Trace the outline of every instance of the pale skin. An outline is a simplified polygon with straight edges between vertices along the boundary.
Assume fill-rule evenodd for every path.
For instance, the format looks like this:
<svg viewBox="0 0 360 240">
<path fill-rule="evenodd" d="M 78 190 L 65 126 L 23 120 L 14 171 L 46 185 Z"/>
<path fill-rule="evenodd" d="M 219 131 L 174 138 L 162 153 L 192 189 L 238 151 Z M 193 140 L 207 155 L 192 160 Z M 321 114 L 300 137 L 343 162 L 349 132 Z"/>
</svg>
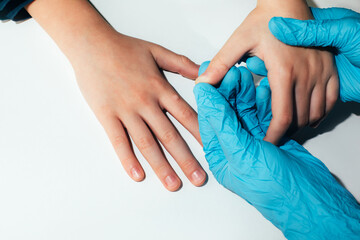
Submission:
<svg viewBox="0 0 360 240">
<path fill-rule="evenodd" d="M 199 66 L 183 56 L 174 53 L 158 45 L 123 35 L 115 31 L 86 0 L 37 0 L 27 6 L 27 11 L 45 30 L 54 40 L 69 60 L 74 69 L 78 84 L 86 100 L 105 130 L 124 168 L 131 178 L 136 181 L 142 181 L 145 177 L 145 172 L 134 153 L 130 139 L 130 136 L 167 190 L 176 192 L 181 186 L 181 180 L 168 162 L 159 144 L 159 141 L 176 161 L 189 180 L 196 186 L 202 186 L 206 179 L 206 174 L 193 155 L 188 146 L 164 112 L 168 112 L 177 120 L 201 143 L 199 132 L 196 112 L 184 101 L 163 76 L 162 69 L 180 74 L 185 77 L 191 79 L 196 79 Z"/>
<path fill-rule="evenodd" d="M 163 76 L 162 70 L 178 73 L 187 78 L 196 79 L 199 66 L 183 56 L 174 53 L 158 45 L 124 35 L 115 31 L 86 0 L 36 0 L 26 8 L 32 16 L 54 40 L 73 66 L 79 86 L 86 100 L 105 130 L 125 170 L 134 181 L 142 181 L 145 177 L 145 173 L 132 148 L 131 138 L 168 191 L 176 191 L 181 187 L 181 181 L 166 159 L 159 145 L 159 141 L 173 157 L 191 182 L 196 186 L 202 186 L 206 179 L 206 174 L 194 157 L 186 143 L 164 113 L 169 111 L 201 144 L 196 113 L 179 95 Z M 218 82 L 230 67 L 246 53 L 258 56 L 264 60 L 269 71 L 269 79 L 273 94 L 273 118 L 266 140 L 276 143 L 284 133 L 291 122 L 294 111 L 300 126 L 317 123 L 332 107 L 337 97 L 338 86 L 336 70 L 330 53 L 311 49 L 304 49 L 286 46 L 275 39 L 268 30 L 267 23 L 272 16 L 289 16 L 302 19 L 310 18 L 311 14 L 305 4 L 299 0 L 292 0 L 270 4 L 270 0 L 259 0 L 257 7 L 237 30 L 214 59 L 204 76 L 209 75 L 207 81 L 214 83 Z M 293 102 L 296 108 L 293 112 Z"/>
<path fill-rule="evenodd" d="M 272 109 L 273 117 L 264 140 L 277 144 L 292 125 L 296 127 L 317 126 L 333 107 L 338 97 L 339 85 L 337 71 L 332 54 L 322 50 L 287 46 L 276 39 L 271 33 L 268 27 L 269 20 L 275 16 L 289 17 L 300 19 L 311 19 L 312 15 L 304 0 L 258 0 L 257 6 L 237 29 L 213 59 L 205 73 L 198 78 L 196 82 L 207 82 L 211 84 L 216 84 L 221 80 L 228 70 L 232 66 L 246 55 L 257 56 L 264 61 L 268 72 L 269 81 L 272 92 Z"/>
</svg>

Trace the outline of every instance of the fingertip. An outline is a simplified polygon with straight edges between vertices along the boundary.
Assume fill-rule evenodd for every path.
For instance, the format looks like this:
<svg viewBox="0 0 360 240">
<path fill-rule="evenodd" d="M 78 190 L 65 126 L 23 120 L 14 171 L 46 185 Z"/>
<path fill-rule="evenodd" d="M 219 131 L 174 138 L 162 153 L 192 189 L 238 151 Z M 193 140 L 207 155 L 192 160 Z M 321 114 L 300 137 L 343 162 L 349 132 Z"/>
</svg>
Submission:
<svg viewBox="0 0 360 240">
<path fill-rule="evenodd" d="M 239 71 L 241 75 L 242 79 L 244 78 L 253 80 L 253 77 L 250 71 L 245 67 L 241 66 L 237 68 Z"/>
<path fill-rule="evenodd" d="M 291 21 L 292 20 L 291 18 L 287 18 L 275 16 L 276 17 L 272 17 L 269 21 L 268 26 L 271 31 L 271 29 L 278 30 L 282 30 L 282 28 L 286 27 L 287 21 Z"/>
<path fill-rule="evenodd" d="M 205 183 L 207 179 L 207 175 L 205 171 L 202 169 L 197 169 L 199 170 L 195 170 L 191 175 L 191 181 L 194 186 L 199 187 L 203 186 Z"/>
<path fill-rule="evenodd" d="M 247 68 L 252 72 L 257 75 L 262 76 L 266 76 L 267 74 L 267 70 L 264 62 L 259 58 L 255 56 L 247 59 L 246 64 Z"/>
<path fill-rule="evenodd" d="M 286 35 L 286 37 L 285 38 L 285 33 L 292 32 L 289 28 L 284 18 L 280 17 L 275 17 L 271 18 L 268 24 L 268 27 L 271 33 L 279 40 L 283 42 L 287 43 L 286 41 L 292 35 Z M 289 20 L 291 19 L 286 19 Z"/>
<path fill-rule="evenodd" d="M 204 62 L 203 62 L 199 68 L 198 75 L 199 76 L 203 74 L 208 67 L 210 63 L 210 61 L 206 61 Z"/>
<path fill-rule="evenodd" d="M 199 76 L 195 81 L 196 84 L 201 83 L 207 83 L 212 85 L 216 85 L 220 82 L 222 78 L 218 79 L 220 78 L 215 78 L 209 77 L 207 73 L 205 71 L 205 73 Z"/>
<path fill-rule="evenodd" d="M 285 116 L 279 119 L 275 119 L 273 118 L 270 122 L 270 124 L 265 137 L 263 140 L 271 143 L 275 145 L 277 145 L 285 134 L 289 128 L 291 124 L 292 120 L 293 119 L 286 116 Z"/>
<path fill-rule="evenodd" d="M 319 120 L 314 123 L 309 126 L 314 129 L 318 128 L 321 123 L 323 120 L 324 119 L 321 119 Z"/>
<path fill-rule="evenodd" d="M 132 167 L 129 172 L 129 175 L 134 181 L 139 182 L 143 181 L 145 178 L 145 174 L 142 168 L 140 167 Z"/>
<path fill-rule="evenodd" d="M 271 92 L 269 87 L 263 85 L 259 85 L 256 89 L 256 98 L 257 102 L 261 102 L 268 101 L 271 97 Z"/>
<path fill-rule="evenodd" d="M 282 17 L 273 17 L 269 20 L 268 25 L 268 26 L 271 32 L 274 34 L 273 31 L 279 30 L 278 27 L 278 23 L 281 23 L 282 21 Z"/>
<path fill-rule="evenodd" d="M 161 69 L 180 74 L 181 75 L 185 77 L 193 80 L 196 79 L 199 67 L 199 66 L 190 59 L 187 57 L 183 55 L 175 53 L 159 45 L 155 44 L 150 44 L 150 50 L 154 57 L 154 59 L 157 64 Z"/>
<path fill-rule="evenodd" d="M 275 145 L 277 145 L 279 140 L 278 141 L 275 137 L 274 139 L 273 136 L 270 136 L 272 135 L 267 133 L 265 137 L 262 139 L 265 141 L 271 143 Z"/>
<path fill-rule="evenodd" d="M 241 77 L 241 73 L 237 67 L 233 66 L 234 67 L 231 67 L 225 75 L 223 79 L 222 78 L 222 82 L 227 81 L 234 82 L 232 81 L 237 81 L 237 82 L 239 81 Z"/>
<path fill-rule="evenodd" d="M 208 64 L 208 65 L 205 71 L 196 79 L 196 83 L 204 82 L 213 85 L 217 85 L 224 77 L 229 70 L 233 65 L 228 65 L 223 62 L 220 58 L 221 57 L 217 56 L 210 63 L 206 63 L 205 62 L 204 67 Z"/>
<path fill-rule="evenodd" d="M 259 85 L 262 86 L 268 87 L 270 91 L 270 86 L 269 81 L 267 77 L 266 77 L 261 80 Z"/>
<path fill-rule="evenodd" d="M 180 55 L 180 60 L 182 64 L 180 64 L 181 69 L 178 72 L 183 76 L 192 80 L 194 80 L 197 78 L 200 66 L 188 58 L 184 56 Z"/>
<path fill-rule="evenodd" d="M 180 179 L 176 176 L 172 175 L 167 175 L 169 176 L 166 176 L 163 183 L 166 189 L 171 192 L 175 192 L 179 190 L 182 186 L 182 183 Z"/>
<path fill-rule="evenodd" d="M 192 62 L 191 73 L 189 75 L 189 79 L 194 80 L 196 80 L 197 76 L 198 78 L 198 74 L 200 67 L 200 65 L 196 64 L 197 63 Z"/>
</svg>

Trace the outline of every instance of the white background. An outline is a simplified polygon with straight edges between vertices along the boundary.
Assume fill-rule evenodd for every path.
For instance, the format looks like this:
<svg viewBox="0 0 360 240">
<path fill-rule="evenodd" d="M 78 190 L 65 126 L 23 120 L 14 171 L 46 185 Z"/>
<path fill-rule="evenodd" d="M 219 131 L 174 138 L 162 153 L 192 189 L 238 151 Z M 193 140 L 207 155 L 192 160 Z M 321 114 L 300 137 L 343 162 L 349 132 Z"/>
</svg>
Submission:
<svg viewBox="0 0 360 240">
<path fill-rule="evenodd" d="M 104 132 L 83 99 L 77 87 L 73 72 L 69 63 L 50 38 L 34 21 L 30 20 L 22 24 L 6 23 L 0 24 L 0 70 L 0 240 L 45 239 L 59 240 L 78 239 L 124 239 L 128 240 L 135 239 L 209 239 L 284 239 L 282 234 L 245 201 L 220 186 L 210 173 L 201 148 L 189 133 L 176 123 L 197 158 L 209 174 L 209 182 L 199 189 L 191 185 L 170 157 L 170 162 L 183 180 L 183 188 L 174 194 L 166 191 L 143 158 L 137 153 L 147 173 L 147 179 L 140 184 L 130 180 L 121 166 Z M 242 0 L 180 0 L 130 0 L 93 0 L 94 4 L 113 26 L 122 33 L 155 42 L 177 52 L 188 56 L 198 63 L 212 58 L 233 31 L 255 6 L 256 1 Z M 360 201 L 360 146 L 359 142 L 360 126 L 360 104 L 345 104 L 337 107 L 327 120 L 315 133 L 305 130 L 298 137 L 315 156 L 319 157 L 356 197 Z M 173 74 L 166 74 L 169 80 L 186 100 L 195 108 L 195 102 L 192 92 L 194 83 Z M 318 0 L 319 7 L 344 6 L 360 11 L 360 0 L 344 1 Z"/>
</svg>

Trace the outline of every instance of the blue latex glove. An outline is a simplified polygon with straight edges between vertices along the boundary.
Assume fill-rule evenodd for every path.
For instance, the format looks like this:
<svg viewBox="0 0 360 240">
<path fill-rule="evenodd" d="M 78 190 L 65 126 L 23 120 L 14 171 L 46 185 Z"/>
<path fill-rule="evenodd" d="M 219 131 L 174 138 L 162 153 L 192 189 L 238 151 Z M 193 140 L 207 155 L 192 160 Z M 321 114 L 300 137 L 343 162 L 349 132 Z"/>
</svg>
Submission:
<svg viewBox="0 0 360 240">
<path fill-rule="evenodd" d="M 312 12 L 314 16 L 315 20 L 306 20 L 304 21 L 286 18 L 276 17 L 270 20 L 269 25 L 270 30 L 275 37 L 284 43 L 295 46 L 314 47 L 336 47 L 335 58 L 339 76 L 340 90 L 340 97 L 343 102 L 351 101 L 360 102 L 360 14 L 348 9 L 340 8 L 331 8 L 327 9 L 311 8 Z M 249 69 L 261 75 L 267 74 L 264 69 L 264 65 L 261 60 L 257 58 L 248 59 Z"/>
<path fill-rule="evenodd" d="M 269 86 L 265 78 L 256 90 L 250 73 L 247 69 L 242 67 L 238 68 L 232 67 L 218 88 L 206 83 L 200 83 L 195 86 L 194 92 L 198 106 L 198 116 L 201 136 L 210 170 L 220 184 L 243 198 L 258 210 L 290 239 L 305 239 L 309 240 L 334 239 L 360 239 L 360 206 L 352 195 L 336 181 L 324 164 L 313 156 L 293 140 L 289 140 L 279 147 L 262 140 L 269 124 L 271 117 L 271 95 Z M 204 71 L 208 63 L 204 63 L 200 69 L 200 74 Z"/>
</svg>

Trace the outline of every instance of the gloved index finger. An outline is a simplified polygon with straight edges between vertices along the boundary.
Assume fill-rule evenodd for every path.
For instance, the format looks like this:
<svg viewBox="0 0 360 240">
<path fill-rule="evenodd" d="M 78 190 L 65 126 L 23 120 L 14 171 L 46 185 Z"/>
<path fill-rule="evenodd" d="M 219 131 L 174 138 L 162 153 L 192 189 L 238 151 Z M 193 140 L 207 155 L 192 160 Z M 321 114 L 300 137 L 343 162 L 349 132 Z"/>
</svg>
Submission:
<svg viewBox="0 0 360 240">
<path fill-rule="evenodd" d="M 204 117 L 215 133 L 228 162 L 236 163 L 242 160 L 242 156 L 245 154 L 249 154 L 253 153 L 255 148 L 254 139 L 247 131 L 243 129 L 234 110 L 222 95 L 214 88 L 210 84 L 200 83 L 194 88 L 194 91 L 198 105 L 199 116 L 204 116 Z"/>
<path fill-rule="evenodd" d="M 242 124 L 245 130 L 246 130 L 253 136 L 258 139 L 262 139 L 264 137 L 264 133 L 260 127 L 259 121 L 257 116 L 256 101 L 256 93 L 253 78 L 249 70 L 244 67 L 239 67 L 239 71 L 241 74 L 240 87 L 240 91 L 236 98 L 236 105 L 237 113 Z"/>
<path fill-rule="evenodd" d="M 198 75 L 199 76 L 204 73 L 206 69 L 207 69 L 210 63 L 210 61 L 206 61 L 204 62 L 200 65 L 200 66 L 199 70 Z"/>
</svg>

